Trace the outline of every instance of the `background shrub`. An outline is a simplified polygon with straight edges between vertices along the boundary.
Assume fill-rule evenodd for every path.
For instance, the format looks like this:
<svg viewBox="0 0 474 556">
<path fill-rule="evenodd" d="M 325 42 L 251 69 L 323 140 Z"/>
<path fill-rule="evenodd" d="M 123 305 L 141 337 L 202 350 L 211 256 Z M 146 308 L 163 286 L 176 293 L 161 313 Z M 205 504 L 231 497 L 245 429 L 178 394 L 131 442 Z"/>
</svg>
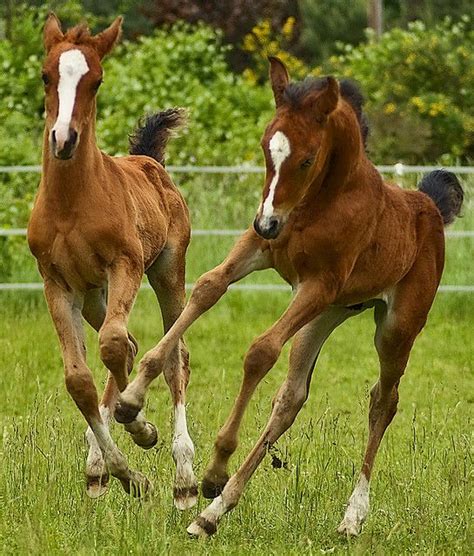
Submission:
<svg viewBox="0 0 474 556">
<path fill-rule="evenodd" d="M 474 32 L 469 18 L 465 16 L 455 24 L 448 18 L 432 28 L 428 28 L 420 21 L 409 24 L 408 30 L 396 28 L 386 33 L 377 41 L 372 33 L 368 33 L 368 42 L 357 47 L 346 46 L 342 55 L 330 59 L 323 69 L 336 75 L 350 77 L 358 80 L 367 99 L 367 111 L 373 124 L 374 131 L 370 145 L 375 161 L 389 163 L 400 159 L 408 163 L 467 161 L 474 157 L 474 118 L 472 108 L 474 104 L 474 61 L 471 46 L 474 42 Z"/>
</svg>

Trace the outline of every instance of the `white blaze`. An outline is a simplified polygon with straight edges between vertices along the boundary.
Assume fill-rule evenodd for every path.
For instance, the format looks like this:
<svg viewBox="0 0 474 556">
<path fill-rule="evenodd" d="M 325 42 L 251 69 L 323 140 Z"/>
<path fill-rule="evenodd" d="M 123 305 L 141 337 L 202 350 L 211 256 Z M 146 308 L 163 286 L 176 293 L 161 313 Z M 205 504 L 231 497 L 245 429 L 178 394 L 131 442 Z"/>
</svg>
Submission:
<svg viewBox="0 0 474 556">
<path fill-rule="evenodd" d="M 269 147 L 274 169 L 274 176 L 271 182 L 267 196 L 263 204 L 262 217 L 265 219 L 270 218 L 273 214 L 273 202 L 277 185 L 280 175 L 281 166 L 286 158 L 290 155 L 291 151 L 289 140 L 283 132 L 277 131 L 271 138 L 269 142 Z"/>
<path fill-rule="evenodd" d="M 58 144 L 63 145 L 67 140 L 69 136 L 69 131 L 75 100 L 77 87 L 81 77 L 89 71 L 89 67 L 83 53 L 77 49 L 73 49 L 65 52 L 60 55 L 59 62 L 59 74 L 58 93 L 59 103 L 58 116 L 53 129 Z"/>
</svg>

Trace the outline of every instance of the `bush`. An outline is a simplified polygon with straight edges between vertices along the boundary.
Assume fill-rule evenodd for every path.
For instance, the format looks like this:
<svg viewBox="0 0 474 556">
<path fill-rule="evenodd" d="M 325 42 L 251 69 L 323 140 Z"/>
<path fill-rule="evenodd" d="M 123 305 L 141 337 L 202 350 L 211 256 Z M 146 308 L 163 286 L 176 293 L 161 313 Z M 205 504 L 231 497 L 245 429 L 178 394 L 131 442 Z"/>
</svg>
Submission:
<svg viewBox="0 0 474 556">
<path fill-rule="evenodd" d="M 135 127 L 139 115 L 174 105 L 188 107 L 190 114 L 190 125 L 183 137 L 172 142 L 169 147 L 169 159 L 172 163 L 197 164 L 229 164 L 260 161 L 259 138 L 272 109 L 270 89 L 254 86 L 229 70 L 225 60 L 225 52 L 229 47 L 221 45 L 220 33 L 202 24 L 191 27 L 181 22 L 170 29 L 157 30 L 152 36 L 140 38 L 136 43 L 126 42 L 118 48 L 105 63 L 105 82 L 99 97 L 98 127 L 99 143 L 112 153 L 126 153 L 128 133 Z"/>
<path fill-rule="evenodd" d="M 474 41 L 474 34 L 468 16 L 454 24 L 448 18 L 430 30 L 420 21 L 410 24 L 408 30 L 394 29 L 384 34 L 377 43 L 372 32 L 368 36 L 368 42 L 355 48 L 347 45 L 342 56 L 331 58 L 324 68 L 327 72 L 356 79 L 362 84 L 363 91 L 367 98 L 367 111 L 373 124 L 374 132 L 370 145 L 377 162 L 391 163 L 400 159 L 412 163 L 459 160 L 468 161 L 474 157 L 474 118 L 472 112 L 474 101 L 474 64 L 470 46 Z"/>
</svg>

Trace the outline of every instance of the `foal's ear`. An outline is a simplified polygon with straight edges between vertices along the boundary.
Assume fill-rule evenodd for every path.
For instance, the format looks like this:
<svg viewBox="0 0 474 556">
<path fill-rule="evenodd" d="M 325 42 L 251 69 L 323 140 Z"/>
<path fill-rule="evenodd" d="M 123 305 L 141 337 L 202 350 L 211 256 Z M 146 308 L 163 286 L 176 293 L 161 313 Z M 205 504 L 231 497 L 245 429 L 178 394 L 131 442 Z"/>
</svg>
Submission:
<svg viewBox="0 0 474 556">
<path fill-rule="evenodd" d="M 270 56 L 268 58 L 270 64 L 269 73 L 272 88 L 275 100 L 276 107 L 280 106 L 283 101 L 283 93 L 289 82 L 289 75 L 285 65 L 278 57 Z"/>
<path fill-rule="evenodd" d="M 118 16 L 109 27 L 100 33 L 93 37 L 95 48 L 101 59 L 110 52 L 120 37 L 123 18 L 122 16 Z"/>
<path fill-rule="evenodd" d="M 47 53 L 55 44 L 56 44 L 62 41 L 64 37 L 64 35 L 61 29 L 61 25 L 59 20 L 56 15 L 52 12 L 50 12 L 46 21 L 43 31 L 43 36 L 44 46 Z"/>
<path fill-rule="evenodd" d="M 326 78 L 327 82 L 326 86 L 313 100 L 309 100 L 315 113 L 317 119 L 320 123 L 324 123 L 328 115 L 336 109 L 340 94 L 340 87 L 338 82 L 333 76 L 329 76 Z"/>
</svg>

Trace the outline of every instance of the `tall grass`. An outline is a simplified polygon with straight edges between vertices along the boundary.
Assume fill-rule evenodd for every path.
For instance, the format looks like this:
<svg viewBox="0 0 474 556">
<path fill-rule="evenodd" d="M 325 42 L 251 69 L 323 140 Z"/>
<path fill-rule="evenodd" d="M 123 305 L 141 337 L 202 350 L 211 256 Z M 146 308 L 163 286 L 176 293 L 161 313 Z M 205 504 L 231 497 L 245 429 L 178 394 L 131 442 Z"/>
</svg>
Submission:
<svg viewBox="0 0 474 556">
<path fill-rule="evenodd" d="M 439 294 L 424 332 L 416 342 L 406 376 L 402 379 L 399 412 L 385 437 L 377 460 L 372 491 L 372 510 L 361 537 L 350 542 L 334 533 L 356 478 L 366 440 L 368 393 L 378 374 L 378 363 L 372 341 L 374 326 L 369 312 L 344 323 L 328 340 L 317 366 L 309 398 L 292 429 L 276 444 L 277 455 L 287 465 L 274 470 L 268 456 L 255 474 L 238 507 L 224 519 L 217 536 L 205 542 L 189 540 L 184 529 L 207 501 L 200 499 L 197 508 L 182 514 L 172 507 L 171 412 L 170 397 L 161 377 L 154 384 L 149 395 L 148 416 L 160 429 L 158 447 L 143 453 L 117 425 L 112 433 L 134 467 L 146 473 L 156 488 L 150 501 L 130 500 L 113 481 L 108 495 L 94 502 L 86 497 L 83 476 L 86 451 L 83 419 L 66 393 L 58 345 L 41 292 L 0 292 L 0 378 L 2 435 L 0 445 L 0 554 L 319 554 L 323 553 L 378 554 L 472 554 L 472 453 L 470 446 L 472 422 L 474 297 L 470 294 Z M 186 338 L 191 352 L 192 375 L 188 395 L 190 432 L 196 444 L 196 472 L 201 477 L 212 450 L 214 437 L 229 411 L 241 379 L 242 358 L 251 341 L 279 316 L 291 298 L 286 292 L 259 293 L 231 292 L 191 328 Z M 261 179 L 254 176 L 241 180 L 213 177 L 182 184 L 196 228 L 240 228 L 249 223 L 258 203 Z M 269 414 L 271 397 L 285 376 L 288 351 L 286 347 L 279 361 L 258 389 L 242 427 L 241 444 L 231 465 L 234 470 L 253 445 Z M 131 332 L 139 339 L 141 355 L 161 337 L 160 316 L 151 291 L 141 291 L 131 319 Z M 194 237 L 189 252 L 187 277 L 190 282 L 224 258 L 234 239 Z M 448 239 L 444 284 L 473 284 L 472 239 Z M 22 238 L 15 240 L 12 282 L 39 280 Z M 99 385 L 104 383 L 105 373 L 98 356 L 96 335 L 88 330 L 89 362 Z M 464 216 L 452 229 L 474 229 L 474 214 L 468 197 Z M 281 282 L 272 272 L 251 275 L 247 281 Z"/>
<path fill-rule="evenodd" d="M 148 502 L 130 500 L 115 481 L 106 497 L 93 502 L 85 496 L 83 475 L 85 454 L 84 421 L 64 390 L 59 349 L 40 292 L 4 296 L 1 308 L 3 331 L 0 348 L 3 435 L 1 443 L 0 508 L 0 552 L 7 554 L 181 554 L 284 554 L 336 552 L 392 554 L 415 553 L 468 554 L 472 549 L 468 529 L 471 516 L 472 458 L 469 445 L 472 398 L 472 333 L 474 300 L 466 294 L 439 294 L 426 328 L 415 345 L 408 370 L 402 381 L 400 410 L 384 440 L 377 462 L 372 491 L 372 511 L 361 538 L 347 542 L 334 532 L 355 479 L 365 444 L 368 391 L 377 376 L 377 359 L 372 345 L 373 323 L 368 312 L 345 323 L 331 336 L 318 362 L 309 399 L 291 430 L 277 444 L 278 455 L 287 465 L 281 469 L 273 469 L 267 456 L 252 480 L 238 508 L 224 519 L 216 537 L 204 543 L 188 539 L 184 528 L 206 502 L 201 499 L 197 508 L 183 514 L 173 509 L 171 494 L 173 467 L 170 455 L 171 413 L 169 395 L 161 377 L 150 390 L 148 417 L 158 425 L 161 436 L 157 447 L 149 452 L 140 451 L 118 426 L 113 433 L 132 465 L 146 473 L 154 483 L 155 493 Z M 287 293 L 230 292 L 221 302 L 191 328 L 187 337 L 192 357 L 192 377 L 188 393 L 190 431 L 196 445 L 196 469 L 200 478 L 210 455 L 214 436 L 228 413 L 240 383 L 242 357 L 253 338 L 271 324 L 289 301 Z M 259 388 L 243 425 L 240 447 L 233 462 L 233 470 L 250 449 L 269 414 L 271 396 L 286 375 L 287 348 L 278 363 Z M 139 338 L 141 354 L 160 337 L 159 315 L 150 292 L 141 292 L 131 322 L 131 331 Z M 89 330 L 89 362 L 100 385 L 106 375 L 98 357 L 96 336 Z"/>
</svg>

